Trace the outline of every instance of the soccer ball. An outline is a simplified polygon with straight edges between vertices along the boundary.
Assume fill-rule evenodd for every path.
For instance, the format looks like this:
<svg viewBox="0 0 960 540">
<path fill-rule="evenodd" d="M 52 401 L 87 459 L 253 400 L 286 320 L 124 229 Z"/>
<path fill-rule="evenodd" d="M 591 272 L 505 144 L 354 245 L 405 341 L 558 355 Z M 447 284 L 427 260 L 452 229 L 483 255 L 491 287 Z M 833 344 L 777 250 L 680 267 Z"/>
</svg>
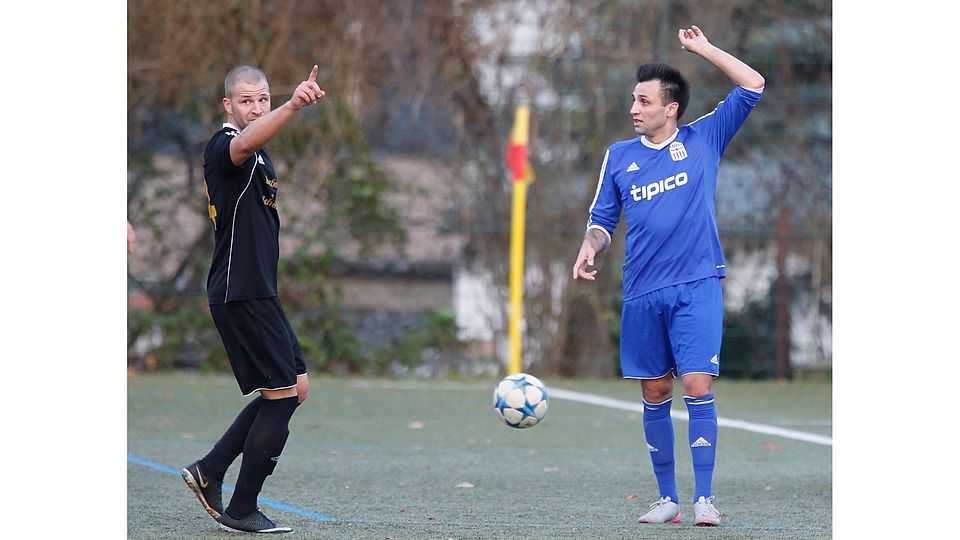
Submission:
<svg viewBox="0 0 960 540">
<path fill-rule="evenodd" d="M 521 373 L 506 376 L 496 387 L 493 394 L 493 404 L 495 412 L 508 426 L 515 428 L 528 428 L 536 425 L 543 420 L 548 408 L 548 396 L 547 389 L 541 381 L 532 375 Z"/>
</svg>

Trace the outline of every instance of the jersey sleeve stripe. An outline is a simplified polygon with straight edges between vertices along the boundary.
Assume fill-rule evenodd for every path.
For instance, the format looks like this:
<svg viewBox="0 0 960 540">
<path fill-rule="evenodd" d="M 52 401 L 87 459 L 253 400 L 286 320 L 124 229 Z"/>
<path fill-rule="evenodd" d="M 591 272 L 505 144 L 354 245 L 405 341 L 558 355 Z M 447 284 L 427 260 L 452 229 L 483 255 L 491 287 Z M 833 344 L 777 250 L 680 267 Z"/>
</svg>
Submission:
<svg viewBox="0 0 960 540">
<path fill-rule="evenodd" d="M 713 110 L 688 123 L 687 125 L 691 125 L 701 120 L 714 114 L 719 107 L 724 103 L 724 100 L 721 100 Z"/>
<path fill-rule="evenodd" d="M 609 149 L 608 149 L 603 160 L 599 177 L 593 200 L 589 208 L 591 215 L 598 199 L 601 189 L 609 156 Z"/>
</svg>

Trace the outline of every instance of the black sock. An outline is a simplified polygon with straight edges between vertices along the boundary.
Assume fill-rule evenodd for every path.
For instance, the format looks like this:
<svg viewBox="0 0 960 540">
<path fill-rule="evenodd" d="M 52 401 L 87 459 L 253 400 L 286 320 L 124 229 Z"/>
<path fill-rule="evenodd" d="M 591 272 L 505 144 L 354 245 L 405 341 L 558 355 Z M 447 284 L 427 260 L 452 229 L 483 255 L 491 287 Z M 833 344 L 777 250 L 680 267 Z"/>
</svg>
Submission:
<svg viewBox="0 0 960 540">
<path fill-rule="evenodd" d="M 273 472 L 289 434 L 288 423 L 298 405 L 298 397 L 294 397 L 272 400 L 263 400 L 259 412 L 250 429 L 243 447 L 243 457 L 235 491 L 226 512 L 235 519 L 242 519 L 257 509 L 256 500 L 266 478 Z"/>
<path fill-rule="evenodd" d="M 261 396 L 252 400 L 238 415 L 231 426 L 226 430 L 220 439 L 209 453 L 200 460 L 200 468 L 203 474 L 210 478 L 221 481 L 230 465 L 241 454 L 247 436 L 264 400 Z"/>
</svg>

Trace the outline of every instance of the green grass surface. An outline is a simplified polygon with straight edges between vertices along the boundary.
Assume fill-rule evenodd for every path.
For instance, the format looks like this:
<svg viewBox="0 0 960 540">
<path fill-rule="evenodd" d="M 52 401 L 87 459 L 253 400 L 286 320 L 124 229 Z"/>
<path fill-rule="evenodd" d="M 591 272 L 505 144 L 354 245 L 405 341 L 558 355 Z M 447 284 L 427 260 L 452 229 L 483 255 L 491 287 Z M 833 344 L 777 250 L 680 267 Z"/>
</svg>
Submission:
<svg viewBox="0 0 960 540">
<path fill-rule="evenodd" d="M 678 484 L 685 522 L 678 525 L 639 525 L 636 520 L 658 493 L 645 447 L 640 413 L 552 398 L 545 422 L 526 431 L 507 428 L 494 415 L 490 402 L 496 380 L 449 382 L 317 378 L 311 381 L 311 396 L 291 420 L 291 435 L 275 473 L 267 479 L 262 496 L 293 508 L 292 512 L 260 503 L 265 514 L 296 530 L 283 538 L 659 538 L 831 538 L 832 447 L 721 426 L 713 491 L 725 525 L 712 530 L 692 527 L 693 474 L 686 439 L 687 422 L 676 420 Z M 229 538 L 202 509 L 180 478 L 171 473 L 205 454 L 249 398 L 242 398 L 231 375 L 171 374 L 131 376 L 128 380 L 128 538 Z M 831 384 L 828 380 L 787 383 L 720 380 L 716 384 L 719 416 L 831 436 Z M 639 402 L 639 384 L 634 381 L 546 380 L 548 386 Z M 226 484 L 234 485 L 240 461 L 227 472 Z M 336 517 L 338 522 L 324 522 L 304 513 Z M 456 487 L 465 481 L 475 487 Z"/>
</svg>

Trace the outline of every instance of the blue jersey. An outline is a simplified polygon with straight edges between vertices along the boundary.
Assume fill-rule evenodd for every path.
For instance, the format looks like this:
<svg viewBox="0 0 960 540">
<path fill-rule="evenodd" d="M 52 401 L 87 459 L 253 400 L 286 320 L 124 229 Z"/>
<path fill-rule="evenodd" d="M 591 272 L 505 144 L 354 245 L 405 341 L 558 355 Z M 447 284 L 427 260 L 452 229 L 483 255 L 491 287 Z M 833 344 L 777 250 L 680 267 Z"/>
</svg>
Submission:
<svg viewBox="0 0 960 540">
<path fill-rule="evenodd" d="M 611 237 L 618 224 L 622 210 L 627 222 L 625 260 L 623 270 L 624 301 L 661 288 L 714 276 L 725 278 L 725 263 L 719 239 L 715 213 L 715 198 L 718 168 L 723 152 L 760 98 L 760 93 L 737 86 L 713 111 L 682 127 L 669 139 L 656 145 L 642 137 L 616 143 L 609 147 L 605 155 L 595 196 L 590 208 L 588 228 L 599 228 Z"/>
</svg>

